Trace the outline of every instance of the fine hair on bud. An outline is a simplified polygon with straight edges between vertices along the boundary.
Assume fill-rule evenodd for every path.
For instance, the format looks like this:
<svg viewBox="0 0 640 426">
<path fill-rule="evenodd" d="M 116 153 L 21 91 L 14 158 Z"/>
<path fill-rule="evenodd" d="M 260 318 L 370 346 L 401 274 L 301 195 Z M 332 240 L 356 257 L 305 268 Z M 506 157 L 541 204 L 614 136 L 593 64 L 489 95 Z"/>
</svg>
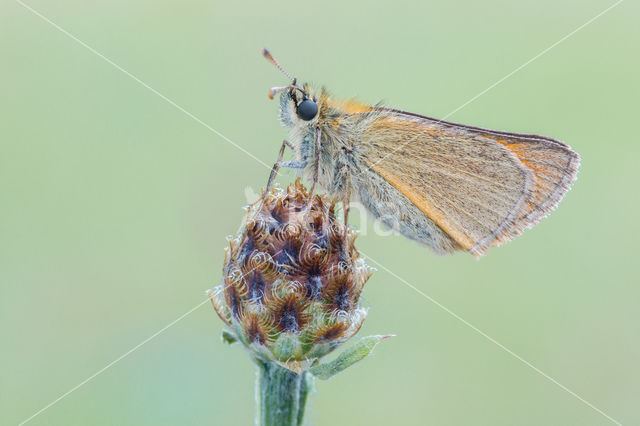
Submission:
<svg viewBox="0 0 640 426">
<path fill-rule="evenodd" d="M 337 219 L 334 209 L 336 203 L 319 194 L 311 197 L 305 187 L 298 180 L 284 189 L 274 187 L 248 209 L 246 221 L 237 235 L 230 239 L 225 255 L 222 284 L 209 292 L 215 310 L 238 340 L 256 357 L 264 361 L 275 362 L 295 372 L 305 371 L 319 358 L 331 352 L 358 332 L 366 316 L 366 311 L 359 302 L 361 292 L 372 271 L 360 256 L 354 245 L 356 234 Z"/>
</svg>

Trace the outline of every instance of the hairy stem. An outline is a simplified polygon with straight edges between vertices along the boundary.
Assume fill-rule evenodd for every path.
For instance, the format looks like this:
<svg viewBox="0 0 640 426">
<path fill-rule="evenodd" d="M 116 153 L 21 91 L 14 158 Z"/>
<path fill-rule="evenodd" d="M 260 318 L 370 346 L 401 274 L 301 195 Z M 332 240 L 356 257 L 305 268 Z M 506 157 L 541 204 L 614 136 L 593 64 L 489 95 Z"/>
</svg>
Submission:
<svg viewBox="0 0 640 426">
<path fill-rule="evenodd" d="M 311 388 L 313 379 L 307 371 L 297 374 L 285 368 L 273 363 L 256 360 L 258 370 L 256 392 L 257 392 L 258 410 L 257 425 L 262 426 L 297 426 L 302 424 L 307 396 Z"/>
</svg>

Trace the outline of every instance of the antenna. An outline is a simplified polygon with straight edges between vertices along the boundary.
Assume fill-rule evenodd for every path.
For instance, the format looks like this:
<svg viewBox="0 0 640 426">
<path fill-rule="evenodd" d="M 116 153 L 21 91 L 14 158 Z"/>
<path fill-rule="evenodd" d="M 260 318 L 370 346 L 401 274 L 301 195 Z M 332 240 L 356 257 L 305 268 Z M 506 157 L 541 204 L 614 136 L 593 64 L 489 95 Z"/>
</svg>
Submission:
<svg viewBox="0 0 640 426">
<path fill-rule="evenodd" d="M 295 78 L 294 78 L 285 70 L 283 68 L 279 63 L 271 54 L 266 48 L 263 48 L 262 51 L 263 56 L 276 67 L 292 81 L 294 82 L 293 85 L 295 85 Z"/>
</svg>

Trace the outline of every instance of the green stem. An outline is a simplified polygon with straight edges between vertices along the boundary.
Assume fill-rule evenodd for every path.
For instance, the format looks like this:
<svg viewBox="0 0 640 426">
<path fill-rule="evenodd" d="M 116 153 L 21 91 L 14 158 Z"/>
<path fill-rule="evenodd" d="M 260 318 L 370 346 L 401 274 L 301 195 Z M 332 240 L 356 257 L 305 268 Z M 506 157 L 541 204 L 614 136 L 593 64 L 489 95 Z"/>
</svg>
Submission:
<svg viewBox="0 0 640 426">
<path fill-rule="evenodd" d="M 295 373 L 274 363 L 265 362 L 260 360 L 256 360 L 258 372 L 256 391 L 259 406 L 257 424 L 261 426 L 297 426 L 302 424 L 307 397 L 313 382 L 310 374 L 306 371 L 300 374 Z"/>
</svg>

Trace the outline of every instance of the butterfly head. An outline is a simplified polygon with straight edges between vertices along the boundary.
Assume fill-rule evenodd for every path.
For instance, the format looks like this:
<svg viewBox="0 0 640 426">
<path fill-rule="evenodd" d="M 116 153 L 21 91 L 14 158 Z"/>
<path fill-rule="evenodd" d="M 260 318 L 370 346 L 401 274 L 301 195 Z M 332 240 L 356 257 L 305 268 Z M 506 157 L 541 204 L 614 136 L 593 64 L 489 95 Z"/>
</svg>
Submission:
<svg viewBox="0 0 640 426">
<path fill-rule="evenodd" d="M 274 87 L 269 90 L 269 98 L 273 99 L 276 94 L 280 93 L 280 118 L 283 124 L 290 127 L 299 125 L 310 124 L 316 120 L 319 114 L 319 103 L 317 98 L 313 94 L 307 85 L 301 86 L 297 83 L 297 79 L 293 77 L 283 69 L 266 48 L 262 50 L 263 56 L 273 64 L 291 80 L 291 84 L 279 87 Z"/>
<path fill-rule="evenodd" d="M 280 109 L 279 114 L 282 123 L 289 127 L 310 125 L 315 122 L 319 114 L 319 103 L 315 96 L 310 91 L 308 87 L 300 88 L 296 86 L 292 86 L 283 91 L 280 96 Z"/>
</svg>

